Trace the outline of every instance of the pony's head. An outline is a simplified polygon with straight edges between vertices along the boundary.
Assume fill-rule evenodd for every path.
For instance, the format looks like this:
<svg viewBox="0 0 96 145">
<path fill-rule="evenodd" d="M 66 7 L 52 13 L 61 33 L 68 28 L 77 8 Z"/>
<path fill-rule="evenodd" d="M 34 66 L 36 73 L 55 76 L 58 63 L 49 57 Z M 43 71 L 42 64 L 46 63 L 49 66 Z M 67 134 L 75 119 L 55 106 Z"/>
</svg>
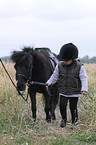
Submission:
<svg viewBox="0 0 96 145">
<path fill-rule="evenodd" d="M 16 71 L 16 73 L 17 87 L 19 91 L 24 91 L 26 87 L 26 84 L 29 79 L 31 79 L 32 73 L 32 66 L 33 68 L 32 59 L 32 53 L 33 49 L 31 48 L 25 48 L 21 51 L 14 51 L 11 56 L 11 58 L 15 64 L 14 67 Z"/>
</svg>

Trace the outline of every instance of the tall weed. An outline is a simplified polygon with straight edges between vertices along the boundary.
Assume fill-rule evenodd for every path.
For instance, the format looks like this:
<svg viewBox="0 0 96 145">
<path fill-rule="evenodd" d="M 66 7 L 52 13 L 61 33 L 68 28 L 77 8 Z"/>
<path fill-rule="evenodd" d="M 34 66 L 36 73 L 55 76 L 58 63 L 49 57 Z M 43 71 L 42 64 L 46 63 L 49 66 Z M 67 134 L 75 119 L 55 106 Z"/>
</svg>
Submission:
<svg viewBox="0 0 96 145">
<path fill-rule="evenodd" d="M 60 122 L 61 118 L 59 110 L 59 106 L 57 106 L 56 111 L 56 117 L 57 117 L 56 121 L 48 124 L 45 120 L 44 106 L 41 94 L 37 94 L 36 101 L 37 99 L 37 121 L 35 122 L 32 120 L 30 106 L 30 97 L 27 104 L 18 94 L 5 72 L 3 68 L 0 63 L 0 145 L 4 144 L 8 144 L 16 145 L 20 144 L 25 145 L 38 144 L 36 145 L 47 144 L 49 145 L 54 144 L 65 144 L 87 144 L 94 144 L 96 140 L 96 87 L 96 64 L 85 64 L 85 67 L 87 72 L 88 78 L 89 92 L 87 96 L 82 96 L 79 100 L 78 108 L 79 114 L 79 118 L 78 123 L 74 129 L 70 129 L 70 111 L 68 111 L 68 121 L 67 125 L 65 129 L 60 128 Z M 5 65 L 14 82 L 15 82 L 16 85 L 14 64 L 10 63 L 5 63 Z M 25 92 L 25 97 L 27 93 L 27 89 Z"/>
</svg>

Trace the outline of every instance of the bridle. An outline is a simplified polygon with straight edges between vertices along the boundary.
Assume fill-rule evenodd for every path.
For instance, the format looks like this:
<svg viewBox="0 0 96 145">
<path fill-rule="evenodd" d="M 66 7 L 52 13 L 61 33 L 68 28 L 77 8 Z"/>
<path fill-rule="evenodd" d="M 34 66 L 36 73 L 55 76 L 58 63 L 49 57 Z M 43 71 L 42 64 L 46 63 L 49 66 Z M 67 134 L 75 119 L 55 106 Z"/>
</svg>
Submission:
<svg viewBox="0 0 96 145">
<path fill-rule="evenodd" d="M 20 74 L 16 75 L 16 78 L 21 77 L 22 77 L 27 80 L 28 80 L 28 76 L 27 78 L 26 76 L 22 74 Z M 18 79 L 17 78 L 17 80 L 18 80 Z"/>
<path fill-rule="evenodd" d="M 22 74 L 16 74 L 16 79 L 17 81 L 19 77 L 23 77 L 26 81 L 28 84 L 31 80 L 32 76 L 32 69 L 33 67 L 31 62 L 30 65 L 30 73 L 28 78 L 26 75 Z"/>
</svg>

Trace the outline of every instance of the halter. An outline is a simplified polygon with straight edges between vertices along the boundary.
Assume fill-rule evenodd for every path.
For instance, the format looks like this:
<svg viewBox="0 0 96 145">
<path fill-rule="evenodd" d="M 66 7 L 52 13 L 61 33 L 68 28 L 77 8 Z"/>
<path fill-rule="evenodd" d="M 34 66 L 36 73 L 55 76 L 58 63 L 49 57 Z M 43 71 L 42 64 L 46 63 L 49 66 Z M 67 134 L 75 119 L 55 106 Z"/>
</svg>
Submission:
<svg viewBox="0 0 96 145">
<path fill-rule="evenodd" d="M 23 74 L 17 74 L 16 77 L 18 81 L 18 77 L 23 77 L 27 82 L 27 83 L 31 80 L 32 76 L 32 67 L 33 69 L 32 64 L 30 64 L 30 73 L 29 77 L 28 77 Z"/>
<path fill-rule="evenodd" d="M 22 77 L 26 79 L 27 80 L 28 80 L 28 76 L 27 78 L 26 76 L 22 74 L 20 74 L 16 75 L 17 79 L 18 77 Z"/>
</svg>

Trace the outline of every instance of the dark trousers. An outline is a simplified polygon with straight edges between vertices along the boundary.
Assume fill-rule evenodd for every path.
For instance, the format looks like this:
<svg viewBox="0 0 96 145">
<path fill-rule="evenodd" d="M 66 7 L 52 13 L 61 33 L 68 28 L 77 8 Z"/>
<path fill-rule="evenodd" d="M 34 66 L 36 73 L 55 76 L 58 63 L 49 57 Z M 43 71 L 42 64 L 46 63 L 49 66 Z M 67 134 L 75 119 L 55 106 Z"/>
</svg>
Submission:
<svg viewBox="0 0 96 145">
<path fill-rule="evenodd" d="M 75 123 L 78 119 L 78 114 L 77 107 L 78 97 L 65 97 L 60 95 L 60 111 L 62 118 L 62 120 L 63 118 L 66 123 L 67 119 L 67 105 L 69 99 L 69 102 L 71 114 L 72 123 Z"/>
</svg>

